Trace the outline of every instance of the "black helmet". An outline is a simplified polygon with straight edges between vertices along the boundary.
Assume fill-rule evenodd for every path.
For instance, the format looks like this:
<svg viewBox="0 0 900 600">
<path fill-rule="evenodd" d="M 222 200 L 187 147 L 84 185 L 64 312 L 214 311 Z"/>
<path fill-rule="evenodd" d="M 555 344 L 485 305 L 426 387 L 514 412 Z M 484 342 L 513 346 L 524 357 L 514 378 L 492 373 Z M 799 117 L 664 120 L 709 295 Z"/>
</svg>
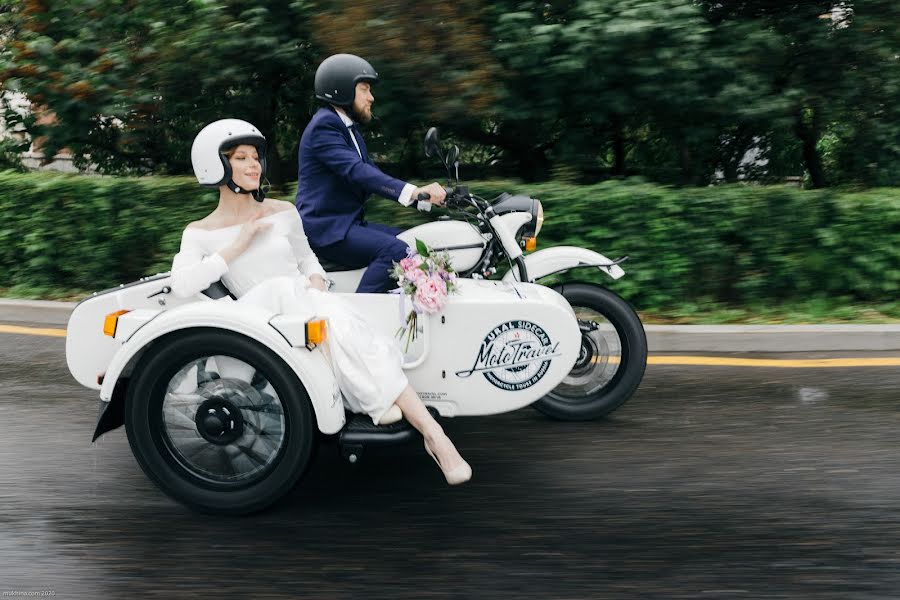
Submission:
<svg viewBox="0 0 900 600">
<path fill-rule="evenodd" d="M 354 104 L 356 85 L 359 81 L 378 82 L 378 74 L 366 60 L 351 54 L 336 54 L 325 59 L 318 68 L 315 75 L 315 91 L 316 99 L 343 107 L 348 107 Z"/>
</svg>

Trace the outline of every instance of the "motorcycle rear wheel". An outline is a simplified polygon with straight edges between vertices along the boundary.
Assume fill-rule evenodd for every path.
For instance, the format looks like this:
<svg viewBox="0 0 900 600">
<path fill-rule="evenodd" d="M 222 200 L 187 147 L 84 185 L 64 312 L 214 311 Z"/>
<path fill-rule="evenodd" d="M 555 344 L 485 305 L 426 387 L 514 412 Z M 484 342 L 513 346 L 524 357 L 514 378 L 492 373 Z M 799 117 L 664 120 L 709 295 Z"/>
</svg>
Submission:
<svg viewBox="0 0 900 600">
<path fill-rule="evenodd" d="M 582 330 L 582 348 L 574 367 L 567 377 L 551 392 L 532 405 L 539 411 L 553 418 L 570 421 L 592 420 L 610 414 L 624 404 L 638 388 L 645 371 L 648 351 L 645 332 L 639 318 L 629 304 L 616 294 L 598 285 L 571 282 L 553 288 L 565 297 L 575 312 Z"/>
</svg>

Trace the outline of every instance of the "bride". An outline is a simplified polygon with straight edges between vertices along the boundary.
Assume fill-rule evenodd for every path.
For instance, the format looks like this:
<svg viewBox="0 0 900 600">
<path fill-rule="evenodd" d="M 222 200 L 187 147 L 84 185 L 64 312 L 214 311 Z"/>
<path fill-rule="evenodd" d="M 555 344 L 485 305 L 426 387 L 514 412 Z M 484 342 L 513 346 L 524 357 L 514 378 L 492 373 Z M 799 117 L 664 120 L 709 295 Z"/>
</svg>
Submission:
<svg viewBox="0 0 900 600">
<path fill-rule="evenodd" d="M 260 186 L 265 170 L 266 140 L 252 124 L 235 119 L 224 119 L 207 125 L 195 138 L 190 154 L 195 174 L 200 184 L 219 187 L 219 204 L 208 216 L 186 226 L 172 269 L 172 294 L 184 297 L 195 295 L 220 278 L 239 301 L 256 305 L 277 313 L 289 313 L 295 307 L 312 305 L 317 313 L 326 317 L 329 325 L 328 352 L 347 409 L 369 415 L 375 424 L 390 424 L 404 418 L 423 435 L 426 450 L 437 463 L 451 486 L 471 479 L 472 470 L 411 387 L 401 369 L 402 355 L 394 339 L 375 333 L 351 305 L 328 293 L 325 273 L 306 239 L 299 215 L 292 203 L 265 198 Z"/>
</svg>

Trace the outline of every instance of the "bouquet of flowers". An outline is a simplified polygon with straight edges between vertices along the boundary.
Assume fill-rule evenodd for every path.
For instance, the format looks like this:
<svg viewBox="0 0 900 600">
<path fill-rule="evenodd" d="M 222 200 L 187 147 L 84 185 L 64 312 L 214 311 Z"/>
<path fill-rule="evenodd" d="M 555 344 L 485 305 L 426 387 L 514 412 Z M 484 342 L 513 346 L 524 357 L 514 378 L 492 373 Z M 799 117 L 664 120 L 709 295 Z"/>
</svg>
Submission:
<svg viewBox="0 0 900 600">
<path fill-rule="evenodd" d="M 432 314 L 440 312 L 444 307 L 449 294 L 457 292 L 457 275 L 450 262 L 448 253 L 432 251 L 423 241 L 416 239 L 416 250 L 409 249 L 407 257 L 395 264 L 391 274 L 397 281 L 400 293 L 410 297 L 412 308 L 405 318 L 405 323 L 397 332 L 396 337 L 401 338 L 406 335 L 406 352 L 410 343 L 417 338 L 417 316 L 423 313 Z"/>
</svg>

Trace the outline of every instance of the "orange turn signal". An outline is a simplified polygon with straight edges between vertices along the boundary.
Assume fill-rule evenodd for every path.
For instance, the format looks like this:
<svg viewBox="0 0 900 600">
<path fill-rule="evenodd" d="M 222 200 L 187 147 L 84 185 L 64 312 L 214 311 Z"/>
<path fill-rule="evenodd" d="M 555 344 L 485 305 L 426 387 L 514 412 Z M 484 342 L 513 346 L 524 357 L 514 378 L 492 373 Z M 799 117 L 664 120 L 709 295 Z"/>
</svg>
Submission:
<svg viewBox="0 0 900 600">
<path fill-rule="evenodd" d="M 115 337 L 118 317 L 131 311 L 129 310 L 120 310 L 109 314 L 105 316 L 103 330 L 104 335 L 111 337 Z"/>
<path fill-rule="evenodd" d="M 537 247 L 537 237 L 529 237 L 525 239 L 525 251 L 534 251 Z"/>
<path fill-rule="evenodd" d="M 327 334 L 327 321 L 324 319 L 311 319 L 305 323 L 305 330 L 307 346 L 312 346 L 320 344 L 325 341 Z"/>
</svg>

